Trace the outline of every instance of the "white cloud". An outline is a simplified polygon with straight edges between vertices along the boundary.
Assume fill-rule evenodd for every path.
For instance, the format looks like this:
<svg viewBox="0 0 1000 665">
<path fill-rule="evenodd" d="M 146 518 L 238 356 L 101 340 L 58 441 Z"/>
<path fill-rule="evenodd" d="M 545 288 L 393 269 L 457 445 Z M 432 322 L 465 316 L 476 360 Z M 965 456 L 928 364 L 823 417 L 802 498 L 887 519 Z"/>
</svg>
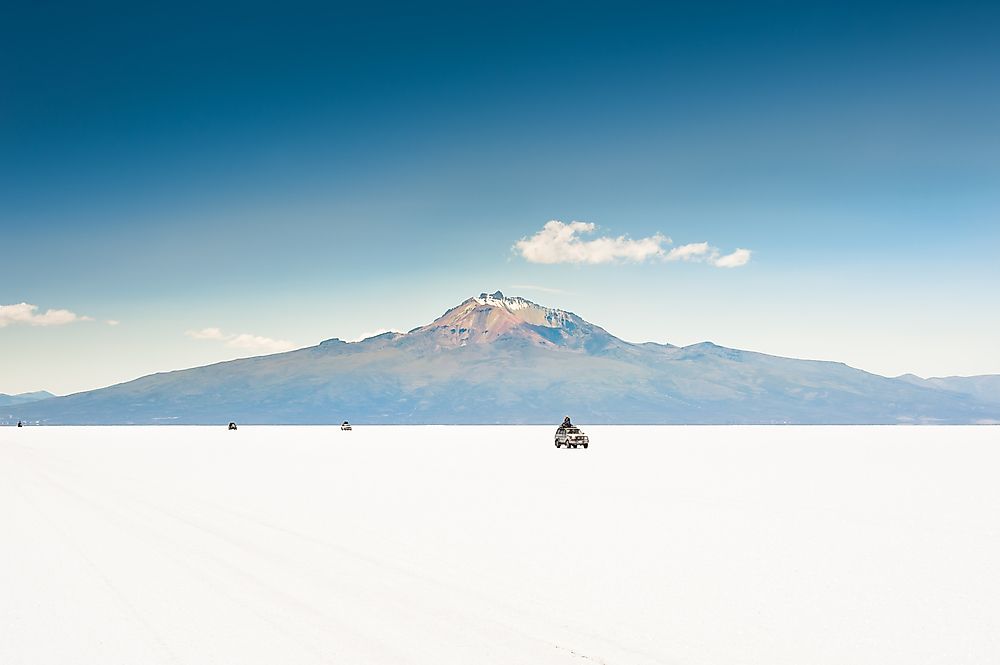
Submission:
<svg viewBox="0 0 1000 665">
<path fill-rule="evenodd" d="M 278 352 L 288 351 L 297 347 L 290 341 L 271 338 L 247 333 L 237 334 L 227 334 L 217 327 L 209 327 L 199 330 L 184 333 L 193 339 L 219 341 L 224 342 L 226 346 L 237 349 L 255 351 Z"/>
<path fill-rule="evenodd" d="M 739 267 L 747 264 L 751 257 L 752 251 L 740 248 L 729 254 L 723 256 L 718 249 L 711 246 L 706 242 L 682 245 L 673 249 L 667 254 L 666 261 L 682 261 L 705 262 L 716 267 L 725 268 Z"/>
<path fill-rule="evenodd" d="M 670 250 L 665 259 L 671 261 L 681 260 L 684 261 L 697 261 L 704 260 L 705 256 L 711 253 L 712 249 L 706 241 L 701 243 L 693 243 L 679 246 Z"/>
<path fill-rule="evenodd" d="M 234 336 L 227 340 L 226 344 L 230 347 L 249 350 L 260 350 L 274 352 L 293 350 L 295 346 L 291 341 L 274 339 L 266 337 L 244 333 Z"/>
<path fill-rule="evenodd" d="M 545 264 L 568 263 L 598 264 L 619 261 L 639 262 L 666 255 L 663 245 L 671 243 L 669 238 L 661 234 L 639 239 L 630 239 L 625 236 L 597 238 L 593 240 L 581 240 L 578 235 L 593 233 L 597 226 L 593 223 L 574 221 L 567 224 L 557 220 L 551 220 L 533 236 L 522 238 L 513 246 L 528 262 Z"/>
<path fill-rule="evenodd" d="M 108 326 L 117 326 L 121 323 L 119 322 L 121 321 L 110 319 L 105 322 Z"/>
<path fill-rule="evenodd" d="M 730 268 L 739 267 L 747 264 L 751 257 L 751 250 L 740 248 L 729 254 L 713 258 L 712 263 L 715 267 Z"/>
<path fill-rule="evenodd" d="M 616 237 L 599 237 L 592 240 L 584 240 L 580 236 L 593 233 L 597 227 L 592 223 L 575 221 L 568 223 L 552 220 L 545 224 L 541 230 L 529 237 L 525 237 L 515 243 L 513 249 L 531 263 L 551 264 L 568 263 L 598 264 L 622 261 L 639 263 L 649 260 L 701 262 L 721 268 L 741 267 L 750 261 L 751 251 L 740 248 L 730 254 L 722 255 L 719 249 L 706 242 L 690 243 L 666 250 L 665 246 L 672 242 L 669 237 L 659 233 L 643 238 L 631 239 L 624 235 Z M 524 286 L 514 287 L 546 291 L 543 287 Z"/>
<path fill-rule="evenodd" d="M 91 317 L 79 315 L 66 309 L 50 309 L 42 313 L 38 313 L 38 306 L 24 302 L 8 305 L 0 305 L 0 327 L 5 327 L 9 325 L 21 324 L 33 326 L 52 326 L 63 325 L 83 321 L 93 321 Z"/>
<path fill-rule="evenodd" d="M 186 331 L 186 335 L 195 339 L 210 340 L 225 340 L 227 337 L 222 332 L 220 328 L 214 327 L 211 327 L 196 331 Z"/>
<path fill-rule="evenodd" d="M 378 328 L 376 330 L 364 333 L 351 339 L 343 340 L 349 342 L 357 342 L 389 332 L 398 332 L 388 328 Z"/>
</svg>

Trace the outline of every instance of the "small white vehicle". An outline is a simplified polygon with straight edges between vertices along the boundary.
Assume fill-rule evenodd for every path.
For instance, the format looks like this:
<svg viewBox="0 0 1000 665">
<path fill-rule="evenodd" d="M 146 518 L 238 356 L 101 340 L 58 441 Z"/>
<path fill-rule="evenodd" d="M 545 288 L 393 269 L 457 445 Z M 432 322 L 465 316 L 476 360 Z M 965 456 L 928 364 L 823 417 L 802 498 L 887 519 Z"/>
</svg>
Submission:
<svg viewBox="0 0 1000 665">
<path fill-rule="evenodd" d="M 344 421 L 341 426 L 341 430 L 344 431 L 351 431 L 352 427 L 348 421 Z"/>
<path fill-rule="evenodd" d="M 564 446 L 568 448 L 573 448 L 582 447 L 585 449 L 589 447 L 589 437 L 579 428 L 574 426 L 566 427 L 560 426 L 557 430 L 555 436 L 555 447 L 559 448 Z"/>
</svg>

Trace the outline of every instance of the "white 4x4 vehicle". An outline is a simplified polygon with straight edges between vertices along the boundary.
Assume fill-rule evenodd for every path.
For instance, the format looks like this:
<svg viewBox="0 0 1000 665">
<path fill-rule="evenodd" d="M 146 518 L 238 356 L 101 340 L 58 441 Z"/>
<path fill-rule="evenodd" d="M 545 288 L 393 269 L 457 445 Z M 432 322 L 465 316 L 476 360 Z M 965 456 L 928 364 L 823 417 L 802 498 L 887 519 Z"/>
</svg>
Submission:
<svg viewBox="0 0 1000 665">
<path fill-rule="evenodd" d="M 570 448 L 582 447 L 586 449 L 589 445 L 589 437 L 585 434 L 577 427 L 559 427 L 556 432 L 555 437 L 555 447 L 559 448 L 563 446 Z"/>
</svg>

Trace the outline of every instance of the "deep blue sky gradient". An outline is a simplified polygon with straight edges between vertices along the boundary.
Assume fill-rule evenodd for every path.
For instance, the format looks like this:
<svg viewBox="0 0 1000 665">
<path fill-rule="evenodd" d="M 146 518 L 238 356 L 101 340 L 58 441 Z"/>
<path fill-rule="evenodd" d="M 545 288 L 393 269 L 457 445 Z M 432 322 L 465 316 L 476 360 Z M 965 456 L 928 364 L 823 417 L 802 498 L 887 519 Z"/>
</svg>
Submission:
<svg viewBox="0 0 1000 665">
<path fill-rule="evenodd" d="M 775 353 L 837 359 L 889 375 L 909 370 L 925 374 L 1000 372 L 997 247 L 1000 237 L 1000 12 L 995 3 L 383 3 L 43 3 L 7 7 L 0 25 L 0 304 L 24 301 L 122 321 L 121 327 L 0 328 L 0 392 L 43 388 L 66 391 L 233 354 L 182 334 L 209 325 L 312 344 L 322 338 L 418 325 L 470 294 L 500 288 L 573 310 L 627 338 L 687 343 L 704 339 Z M 614 235 L 666 233 L 678 243 L 708 241 L 724 250 L 751 248 L 752 264 L 732 271 L 694 265 L 537 266 L 513 255 L 511 245 L 551 219 L 592 221 Z M 104 358 L 100 369 L 77 366 L 68 349 Z M 539 285 L 566 293 L 529 292 L 513 285 Z"/>
</svg>

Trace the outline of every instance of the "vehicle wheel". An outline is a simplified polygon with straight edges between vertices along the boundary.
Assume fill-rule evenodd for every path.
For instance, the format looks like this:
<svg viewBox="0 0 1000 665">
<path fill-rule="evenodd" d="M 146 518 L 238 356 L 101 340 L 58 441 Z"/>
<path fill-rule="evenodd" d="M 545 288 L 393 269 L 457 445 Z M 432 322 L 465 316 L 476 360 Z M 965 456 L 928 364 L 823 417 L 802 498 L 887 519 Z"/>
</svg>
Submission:
<svg viewBox="0 0 1000 665">
<path fill-rule="evenodd" d="M 588 445 L 590 444 L 586 443 L 584 445 L 583 443 L 583 448 L 586 449 L 590 446 Z"/>
</svg>

